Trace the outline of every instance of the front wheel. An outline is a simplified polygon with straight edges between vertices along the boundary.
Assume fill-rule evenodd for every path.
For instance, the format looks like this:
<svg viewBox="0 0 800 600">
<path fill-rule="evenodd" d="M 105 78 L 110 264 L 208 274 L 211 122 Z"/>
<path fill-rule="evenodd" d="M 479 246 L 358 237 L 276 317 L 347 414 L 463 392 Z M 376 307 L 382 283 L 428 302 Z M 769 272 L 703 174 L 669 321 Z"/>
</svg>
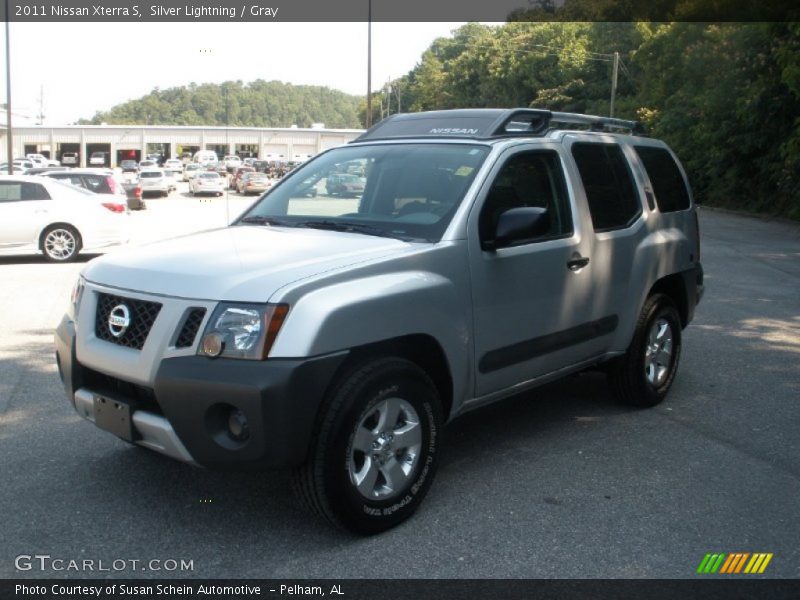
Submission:
<svg viewBox="0 0 800 600">
<path fill-rule="evenodd" d="M 81 239 L 79 233 L 72 227 L 68 225 L 56 225 L 46 229 L 42 235 L 41 242 L 41 248 L 47 260 L 54 262 L 66 262 L 74 260 L 77 256 L 81 247 Z"/>
<path fill-rule="evenodd" d="M 672 300 L 664 294 L 655 294 L 646 301 L 638 320 L 632 341 L 625 355 L 614 361 L 608 371 L 609 380 L 618 399 L 627 404 L 639 407 L 651 407 L 661 402 L 666 396 L 674 380 L 678 368 L 681 351 L 681 320 Z"/>
<path fill-rule="evenodd" d="M 344 376 L 333 389 L 324 406 L 307 463 L 296 471 L 294 479 L 299 495 L 311 509 L 335 524 L 360 534 L 374 534 L 396 526 L 411 516 L 421 503 L 431 484 L 437 467 L 443 420 L 438 392 L 428 376 L 415 364 L 404 359 L 389 357 L 361 363 Z"/>
</svg>

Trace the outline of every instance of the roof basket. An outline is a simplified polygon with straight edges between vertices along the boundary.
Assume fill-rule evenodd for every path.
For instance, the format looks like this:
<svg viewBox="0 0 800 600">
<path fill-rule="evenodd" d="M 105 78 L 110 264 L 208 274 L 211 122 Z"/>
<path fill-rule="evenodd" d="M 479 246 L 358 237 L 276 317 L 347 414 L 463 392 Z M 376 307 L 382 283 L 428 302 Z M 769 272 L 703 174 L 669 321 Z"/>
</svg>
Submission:
<svg viewBox="0 0 800 600">
<path fill-rule="evenodd" d="M 570 113 L 554 112 L 544 109 L 521 108 L 517 109 L 463 109 L 397 114 L 387 118 L 372 127 L 353 142 L 358 142 L 378 140 L 412 138 L 459 138 L 488 140 L 500 138 L 541 136 L 554 129 L 588 129 L 592 131 L 628 131 L 634 134 L 644 134 L 644 128 L 639 122 Z M 567 127 L 553 126 L 564 123 Z"/>
</svg>

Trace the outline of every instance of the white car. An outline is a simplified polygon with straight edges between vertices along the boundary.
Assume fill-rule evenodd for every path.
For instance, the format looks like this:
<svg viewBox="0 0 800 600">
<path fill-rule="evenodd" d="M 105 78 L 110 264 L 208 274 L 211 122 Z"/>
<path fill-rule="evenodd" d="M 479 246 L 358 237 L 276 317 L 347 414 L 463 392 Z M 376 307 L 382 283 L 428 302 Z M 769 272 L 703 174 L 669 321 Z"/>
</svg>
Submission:
<svg viewBox="0 0 800 600">
<path fill-rule="evenodd" d="M 52 160 L 41 154 L 35 153 L 30 153 L 26 155 L 26 158 L 34 162 L 37 166 L 42 167 L 61 166 L 60 162 L 56 160 Z"/>
<path fill-rule="evenodd" d="M 224 157 L 223 161 L 226 167 L 229 171 L 234 170 L 239 167 L 242 166 L 242 162 L 241 158 L 235 155 L 229 155 Z"/>
<path fill-rule="evenodd" d="M 155 192 L 162 196 L 168 196 L 173 187 L 173 179 L 168 177 L 163 169 L 151 168 L 143 169 L 139 174 L 139 182 L 141 186 L 143 194 L 150 192 Z"/>
<path fill-rule="evenodd" d="M 89 162 L 90 166 L 105 166 L 106 154 L 105 152 L 93 152 L 90 157 Z"/>
<path fill-rule="evenodd" d="M 173 172 L 178 173 L 182 173 L 184 166 L 182 161 L 178 159 L 167 159 L 163 165 L 164 170 Z"/>
<path fill-rule="evenodd" d="M 192 180 L 196 175 L 204 170 L 202 166 L 196 163 L 190 163 L 185 166 L 183 172 L 183 181 L 188 182 Z"/>
<path fill-rule="evenodd" d="M 77 165 L 79 162 L 79 154 L 74 152 L 66 152 L 61 155 L 61 160 L 64 165 Z"/>
<path fill-rule="evenodd" d="M 36 176 L 7 176 L 0 176 L 0 255 L 11 255 L 43 253 L 48 260 L 55 262 L 64 262 L 72 260 L 82 251 L 94 251 L 109 246 L 126 243 L 129 238 L 128 228 L 129 214 L 126 204 L 117 196 L 109 194 L 95 194 L 87 190 L 48 178 Z"/>
<path fill-rule="evenodd" d="M 142 170 L 149 169 L 158 168 L 158 162 L 148 159 L 144 159 L 139 162 L 139 169 Z"/>
<path fill-rule="evenodd" d="M 202 150 L 195 153 L 194 158 L 194 162 L 199 164 L 203 166 L 216 166 L 218 162 L 218 158 L 216 153 L 212 151 L 206 150 L 204 151 Z"/>
<path fill-rule="evenodd" d="M 224 192 L 224 188 L 225 180 L 216 172 L 203 171 L 196 175 L 190 182 L 190 187 L 192 195 L 211 193 L 221 196 Z"/>
</svg>

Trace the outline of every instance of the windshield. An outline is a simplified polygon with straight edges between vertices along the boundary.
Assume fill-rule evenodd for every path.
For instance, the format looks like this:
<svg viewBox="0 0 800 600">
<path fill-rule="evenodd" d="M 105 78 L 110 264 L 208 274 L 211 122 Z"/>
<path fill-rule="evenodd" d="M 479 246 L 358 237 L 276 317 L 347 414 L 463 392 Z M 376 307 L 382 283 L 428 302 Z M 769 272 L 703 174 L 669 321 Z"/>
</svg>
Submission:
<svg viewBox="0 0 800 600">
<path fill-rule="evenodd" d="M 409 144 L 351 146 L 334 149 L 299 167 L 259 200 L 237 223 L 320 228 L 435 242 L 440 240 L 452 217 L 489 151 L 489 146 L 466 144 Z"/>
<path fill-rule="evenodd" d="M 159 178 L 163 176 L 163 173 L 160 171 L 144 171 L 140 173 L 140 178 Z"/>
</svg>

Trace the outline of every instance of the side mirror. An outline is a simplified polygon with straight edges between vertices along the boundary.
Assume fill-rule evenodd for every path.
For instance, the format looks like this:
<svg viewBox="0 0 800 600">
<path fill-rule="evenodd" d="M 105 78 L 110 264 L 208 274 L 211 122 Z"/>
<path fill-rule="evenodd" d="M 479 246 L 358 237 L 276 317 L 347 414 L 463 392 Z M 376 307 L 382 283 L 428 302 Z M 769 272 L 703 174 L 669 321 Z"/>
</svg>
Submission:
<svg viewBox="0 0 800 600">
<path fill-rule="evenodd" d="M 513 245 L 517 242 L 534 239 L 547 233 L 550 228 L 550 217 L 546 208 L 536 207 L 519 207 L 509 209 L 500 214 L 495 231 L 494 239 L 486 241 L 485 248 L 492 250 Z"/>
</svg>

